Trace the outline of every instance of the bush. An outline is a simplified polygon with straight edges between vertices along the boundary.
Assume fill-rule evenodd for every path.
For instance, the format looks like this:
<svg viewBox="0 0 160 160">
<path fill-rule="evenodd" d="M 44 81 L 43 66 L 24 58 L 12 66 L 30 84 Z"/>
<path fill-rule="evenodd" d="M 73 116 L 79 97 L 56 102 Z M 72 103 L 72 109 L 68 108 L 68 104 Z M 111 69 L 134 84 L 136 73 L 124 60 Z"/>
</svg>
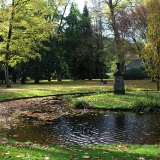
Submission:
<svg viewBox="0 0 160 160">
<path fill-rule="evenodd" d="M 109 79 L 110 77 L 111 76 L 107 73 L 105 73 L 105 78 Z"/>
<path fill-rule="evenodd" d="M 148 74 L 143 70 L 135 68 L 131 68 L 133 69 L 130 69 L 126 71 L 125 71 L 124 75 L 124 79 L 127 80 L 132 80 L 143 79 L 148 78 Z"/>
</svg>

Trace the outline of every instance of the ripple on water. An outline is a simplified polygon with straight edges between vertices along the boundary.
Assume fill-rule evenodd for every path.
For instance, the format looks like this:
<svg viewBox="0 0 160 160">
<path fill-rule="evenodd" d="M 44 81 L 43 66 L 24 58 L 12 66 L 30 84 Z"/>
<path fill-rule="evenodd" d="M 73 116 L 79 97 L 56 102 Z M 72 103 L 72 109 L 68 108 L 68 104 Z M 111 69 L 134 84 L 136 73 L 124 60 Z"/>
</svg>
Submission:
<svg viewBox="0 0 160 160">
<path fill-rule="evenodd" d="M 12 136 L 11 138 L 22 141 L 26 141 L 29 140 L 34 142 L 35 141 L 42 143 L 47 142 L 45 143 L 59 142 L 63 143 L 86 144 L 99 144 L 97 143 L 108 144 L 118 142 L 128 143 L 147 144 L 151 144 L 160 143 L 160 123 L 156 123 L 160 121 L 160 114 L 149 113 L 143 114 L 127 112 L 121 112 L 117 113 L 111 112 L 107 112 L 102 114 L 86 114 L 78 116 L 74 116 L 70 117 L 68 116 L 64 116 L 54 121 L 44 125 L 36 123 L 31 119 L 22 119 L 22 123 L 14 126 L 6 132 L 18 136 L 14 137 Z M 4 137 L 4 131 L 2 128 L 0 131 L 0 137 Z"/>
</svg>

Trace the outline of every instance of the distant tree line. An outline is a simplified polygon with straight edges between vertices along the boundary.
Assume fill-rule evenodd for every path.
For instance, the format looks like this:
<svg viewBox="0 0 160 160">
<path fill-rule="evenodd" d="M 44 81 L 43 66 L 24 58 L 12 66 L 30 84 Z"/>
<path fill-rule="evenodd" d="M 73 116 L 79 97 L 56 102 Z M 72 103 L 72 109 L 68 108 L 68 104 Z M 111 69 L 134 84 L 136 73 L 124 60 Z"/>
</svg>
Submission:
<svg viewBox="0 0 160 160">
<path fill-rule="evenodd" d="M 0 0 L 0 29 L 0 73 L 1 79 L 5 79 L 7 87 L 10 87 L 10 78 L 15 84 L 17 79 L 21 79 L 21 83 L 25 83 L 26 77 L 31 77 L 35 83 L 39 83 L 40 79 L 46 79 L 50 82 L 52 78 L 60 81 L 65 78 L 69 78 L 75 80 L 81 79 L 82 80 L 86 79 L 90 80 L 97 78 L 104 79 L 106 73 L 112 70 L 113 72 L 113 66 L 118 60 L 121 64 L 121 72 L 124 72 L 126 62 L 137 56 L 143 59 L 144 66 L 148 72 L 157 82 L 157 88 L 159 91 L 160 59 L 160 44 L 159 31 L 160 17 L 159 10 L 160 2 L 157 0 L 138 1 L 130 0 L 107 0 L 103 1 L 97 0 L 92 0 L 92 5 L 89 6 L 85 3 L 82 14 L 79 10 L 78 7 L 75 3 L 71 3 L 67 1 L 55 0 L 37 0 L 33 1 L 19 0 L 12 0 L 12 3 L 8 5 L 5 0 Z"/>
</svg>

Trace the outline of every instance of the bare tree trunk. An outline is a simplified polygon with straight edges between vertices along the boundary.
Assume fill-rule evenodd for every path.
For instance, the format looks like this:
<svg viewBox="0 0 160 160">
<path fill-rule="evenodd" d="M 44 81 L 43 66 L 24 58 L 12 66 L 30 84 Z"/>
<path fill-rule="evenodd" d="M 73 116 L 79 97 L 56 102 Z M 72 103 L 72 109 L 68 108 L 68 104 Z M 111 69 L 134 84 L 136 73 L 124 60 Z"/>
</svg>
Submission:
<svg viewBox="0 0 160 160">
<path fill-rule="evenodd" d="M 90 58 L 88 58 L 88 72 L 89 78 L 87 79 L 92 80 L 92 72 L 91 67 Z"/>
<path fill-rule="evenodd" d="M 61 73 L 60 71 L 57 75 L 57 81 L 62 81 L 61 74 Z"/>
<path fill-rule="evenodd" d="M 5 76 L 6 86 L 7 88 L 11 87 L 10 80 L 9 79 L 9 75 L 8 66 L 8 62 L 6 60 L 5 65 Z"/>
<path fill-rule="evenodd" d="M 6 48 L 5 63 L 5 75 L 6 85 L 7 89 L 8 87 L 12 87 L 11 86 L 9 79 L 8 63 L 9 57 L 9 52 L 10 44 L 12 33 L 12 23 L 14 16 L 14 9 L 13 11 L 14 7 L 14 0 L 12 0 L 12 5 L 11 18 L 9 26 L 8 34 Z"/>
<path fill-rule="evenodd" d="M 112 23 L 112 27 L 114 32 L 115 40 L 116 48 L 118 56 L 118 60 L 120 63 L 121 64 L 120 69 L 121 72 L 124 72 L 125 65 L 124 54 L 122 51 L 122 41 L 120 37 L 120 35 L 118 31 L 118 26 L 116 22 L 115 16 L 115 12 L 114 9 L 115 5 L 113 4 L 112 0 L 108 0 L 110 1 L 107 3 L 109 7 L 110 11 L 110 17 L 112 22 L 110 23 Z"/>
</svg>

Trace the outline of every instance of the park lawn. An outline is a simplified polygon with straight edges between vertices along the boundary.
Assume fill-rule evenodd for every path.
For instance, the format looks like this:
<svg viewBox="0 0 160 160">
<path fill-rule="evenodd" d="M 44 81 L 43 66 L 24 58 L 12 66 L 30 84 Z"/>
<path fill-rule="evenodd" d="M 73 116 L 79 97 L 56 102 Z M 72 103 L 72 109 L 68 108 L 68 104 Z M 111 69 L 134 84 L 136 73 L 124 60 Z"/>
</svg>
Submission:
<svg viewBox="0 0 160 160">
<path fill-rule="evenodd" d="M 12 84 L 12 88 L 5 88 L 5 84 L 0 85 L 0 101 L 3 101 L 15 99 L 19 99 L 35 97 L 39 97 L 57 95 L 66 95 L 66 99 L 68 102 L 68 104 L 76 105 L 78 103 L 85 102 L 85 107 L 90 108 L 111 109 L 115 109 L 132 110 L 136 107 L 142 107 L 142 105 L 146 106 L 157 107 L 160 105 L 160 95 L 158 91 L 156 91 L 156 87 L 155 83 L 151 82 L 148 78 L 147 80 L 129 80 L 125 81 L 125 88 L 126 94 L 122 95 L 113 94 L 113 80 L 107 80 L 107 84 L 103 84 L 100 80 L 91 80 L 93 81 L 86 80 L 82 81 L 82 80 L 77 81 L 65 80 L 61 82 L 55 81 L 48 82 L 42 80 L 40 84 L 35 84 L 31 81 L 25 84 L 16 83 L 18 84 Z M 71 95 L 80 94 L 83 93 L 93 93 L 88 96 L 85 96 L 76 98 Z"/>
<path fill-rule="evenodd" d="M 54 81 L 50 82 L 44 81 L 40 81 L 42 82 L 38 84 L 34 84 L 33 81 L 29 82 L 25 84 L 15 83 L 17 84 L 12 84 L 12 87 L 10 88 L 5 88 L 5 84 L 0 85 L 0 101 L 25 98 L 44 96 L 58 95 L 63 94 L 69 94 L 82 93 L 95 92 L 98 90 L 106 91 L 107 90 L 111 90 L 112 88 L 112 86 L 103 87 L 105 86 L 99 81 L 101 80 L 85 81 L 77 81 L 65 80 L 61 82 Z M 109 82 L 112 83 L 112 82 L 113 81 Z"/>
<path fill-rule="evenodd" d="M 12 88 L 6 89 L 4 84 L 0 86 L 0 101 L 3 101 L 15 99 L 21 99 L 31 97 L 54 95 L 66 94 L 66 100 L 73 105 L 78 102 L 84 101 L 92 107 L 97 108 L 105 108 L 110 109 L 114 108 L 121 109 L 132 109 L 139 102 L 145 104 L 150 104 L 152 103 L 160 105 L 160 95 L 156 88 L 155 83 L 153 83 L 149 80 L 125 81 L 125 85 L 126 95 L 117 95 L 113 94 L 113 81 L 108 79 L 107 84 L 100 83 L 100 80 L 94 80 L 92 81 L 65 81 L 59 82 L 55 81 L 49 82 L 43 81 L 39 84 L 28 83 L 24 85 L 18 83 L 16 84 L 12 84 Z M 124 144 L 102 145 L 90 145 L 86 146 L 70 145 L 55 144 L 49 145 L 32 144 L 17 142 L 6 142 L 6 140 L 0 140 L 0 159 L 20 159 L 57 160 L 65 159 L 76 160 L 82 159 L 105 160 L 129 159 L 130 160 L 145 160 L 155 160 L 160 159 L 160 144 L 154 145 L 140 145 Z M 92 93 L 90 92 L 94 92 L 94 93 L 81 97 L 76 97 L 71 95 L 77 93 Z"/>
<path fill-rule="evenodd" d="M 26 97 L 45 96 L 49 95 L 68 94 L 94 92 L 95 92 L 99 93 L 108 91 L 113 92 L 113 80 L 107 80 L 107 84 L 103 84 L 100 80 L 96 80 L 88 81 L 90 80 L 78 81 L 64 80 L 60 82 L 54 80 L 50 82 L 44 81 L 42 81 L 38 84 L 34 84 L 33 81 L 30 81 L 25 84 L 15 83 L 17 84 L 11 84 L 12 88 L 6 88 L 5 84 L 0 85 L 0 101 L 8 100 Z M 139 92 L 137 91 L 144 91 L 148 90 L 149 91 L 156 90 L 156 86 L 155 83 L 151 82 L 151 80 L 128 80 L 126 81 L 125 82 L 125 87 L 126 93 L 129 91 L 133 91 L 137 93 Z"/>
<path fill-rule="evenodd" d="M 6 143 L 1 141 L 0 148 L 1 151 L 0 156 L 1 159 L 15 159 L 13 160 L 23 159 L 54 160 L 79 160 L 83 159 L 96 160 L 118 160 L 123 159 L 136 160 L 156 160 L 160 158 L 160 146 L 159 144 L 155 145 L 143 145 L 123 144 L 101 145 L 102 144 L 96 145 L 84 145 L 86 146 L 72 145 L 54 144 L 48 145 L 36 144 L 32 144 L 28 142 L 24 143 L 18 142 Z"/>
</svg>

